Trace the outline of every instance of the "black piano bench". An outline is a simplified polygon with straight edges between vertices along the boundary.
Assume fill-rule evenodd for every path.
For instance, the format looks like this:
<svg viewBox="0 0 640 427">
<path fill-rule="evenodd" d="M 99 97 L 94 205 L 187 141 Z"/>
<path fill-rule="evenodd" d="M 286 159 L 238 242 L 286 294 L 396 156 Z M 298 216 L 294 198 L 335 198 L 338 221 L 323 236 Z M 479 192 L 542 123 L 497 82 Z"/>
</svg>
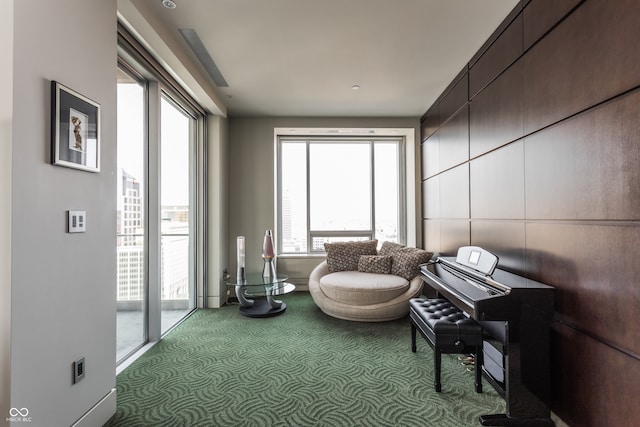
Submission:
<svg viewBox="0 0 640 427">
<path fill-rule="evenodd" d="M 416 333 L 418 329 L 434 350 L 435 377 L 434 384 L 436 393 L 441 391 L 441 354 L 467 354 L 473 352 L 475 358 L 474 362 L 475 374 L 475 389 L 477 393 L 482 393 L 482 374 L 483 354 L 482 350 L 483 338 L 482 328 L 476 321 L 464 315 L 462 311 L 445 299 L 439 299 L 414 298 L 409 301 L 410 309 L 412 352 L 416 353 Z"/>
</svg>

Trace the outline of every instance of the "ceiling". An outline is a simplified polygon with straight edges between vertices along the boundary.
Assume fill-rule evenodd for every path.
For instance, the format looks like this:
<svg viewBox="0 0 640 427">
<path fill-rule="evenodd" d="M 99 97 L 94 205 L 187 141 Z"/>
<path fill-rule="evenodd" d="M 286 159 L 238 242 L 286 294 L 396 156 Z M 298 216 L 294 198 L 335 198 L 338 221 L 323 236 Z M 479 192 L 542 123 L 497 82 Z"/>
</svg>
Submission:
<svg viewBox="0 0 640 427">
<path fill-rule="evenodd" d="M 446 87 L 516 4 L 518 0 L 175 0 L 176 9 L 165 8 L 160 0 L 127 0 L 165 33 L 175 36 L 176 47 L 187 52 L 194 62 L 195 57 L 178 31 L 185 28 L 195 30 L 229 86 L 220 88 L 207 76 L 210 88 L 225 105 L 228 116 L 401 117 L 420 117 Z"/>
</svg>

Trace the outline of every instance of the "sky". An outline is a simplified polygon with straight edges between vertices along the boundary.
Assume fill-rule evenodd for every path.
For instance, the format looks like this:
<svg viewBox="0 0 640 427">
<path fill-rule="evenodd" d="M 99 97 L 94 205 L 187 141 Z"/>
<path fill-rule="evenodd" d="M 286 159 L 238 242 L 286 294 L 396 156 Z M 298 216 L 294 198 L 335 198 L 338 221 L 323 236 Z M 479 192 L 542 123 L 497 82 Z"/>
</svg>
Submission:
<svg viewBox="0 0 640 427">
<path fill-rule="evenodd" d="M 166 206 L 171 205 L 189 205 L 189 146 L 190 118 L 163 97 L 161 104 L 161 204 Z M 144 91 L 141 85 L 133 83 L 122 84 L 118 84 L 118 167 L 123 169 L 141 182 L 145 181 L 144 164 Z"/>
</svg>

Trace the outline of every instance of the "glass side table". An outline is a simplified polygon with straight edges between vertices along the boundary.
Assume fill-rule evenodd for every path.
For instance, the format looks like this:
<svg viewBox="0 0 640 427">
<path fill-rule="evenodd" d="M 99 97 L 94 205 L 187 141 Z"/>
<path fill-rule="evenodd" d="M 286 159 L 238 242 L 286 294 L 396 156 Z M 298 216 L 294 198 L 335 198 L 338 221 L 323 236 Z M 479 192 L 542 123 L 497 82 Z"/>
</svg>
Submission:
<svg viewBox="0 0 640 427">
<path fill-rule="evenodd" d="M 283 313 L 286 309 L 286 304 L 282 301 L 275 299 L 274 296 L 284 295 L 295 290 L 295 285 L 286 282 L 289 277 L 280 275 L 271 279 L 264 278 L 261 274 L 248 274 L 243 282 L 238 283 L 237 280 L 232 278 L 227 281 L 227 286 L 234 286 L 235 290 L 240 306 L 239 312 L 242 316 L 255 318 L 272 317 Z"/>
</svg>

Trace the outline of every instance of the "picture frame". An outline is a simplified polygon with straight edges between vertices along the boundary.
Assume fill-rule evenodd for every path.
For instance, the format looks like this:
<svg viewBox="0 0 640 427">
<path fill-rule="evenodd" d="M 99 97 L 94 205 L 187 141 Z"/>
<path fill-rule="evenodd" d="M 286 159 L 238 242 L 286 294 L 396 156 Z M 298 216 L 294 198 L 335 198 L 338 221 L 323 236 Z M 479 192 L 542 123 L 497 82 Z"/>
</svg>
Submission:
<svg viewBox="0 0 640 427">
<path fill-rule="evenodd" d="M 51 81 L 51 160 L 52 164 L 96 173 L 100 171 L 100 105 L 86 97 L 56 81 Z"/>
</svg>

